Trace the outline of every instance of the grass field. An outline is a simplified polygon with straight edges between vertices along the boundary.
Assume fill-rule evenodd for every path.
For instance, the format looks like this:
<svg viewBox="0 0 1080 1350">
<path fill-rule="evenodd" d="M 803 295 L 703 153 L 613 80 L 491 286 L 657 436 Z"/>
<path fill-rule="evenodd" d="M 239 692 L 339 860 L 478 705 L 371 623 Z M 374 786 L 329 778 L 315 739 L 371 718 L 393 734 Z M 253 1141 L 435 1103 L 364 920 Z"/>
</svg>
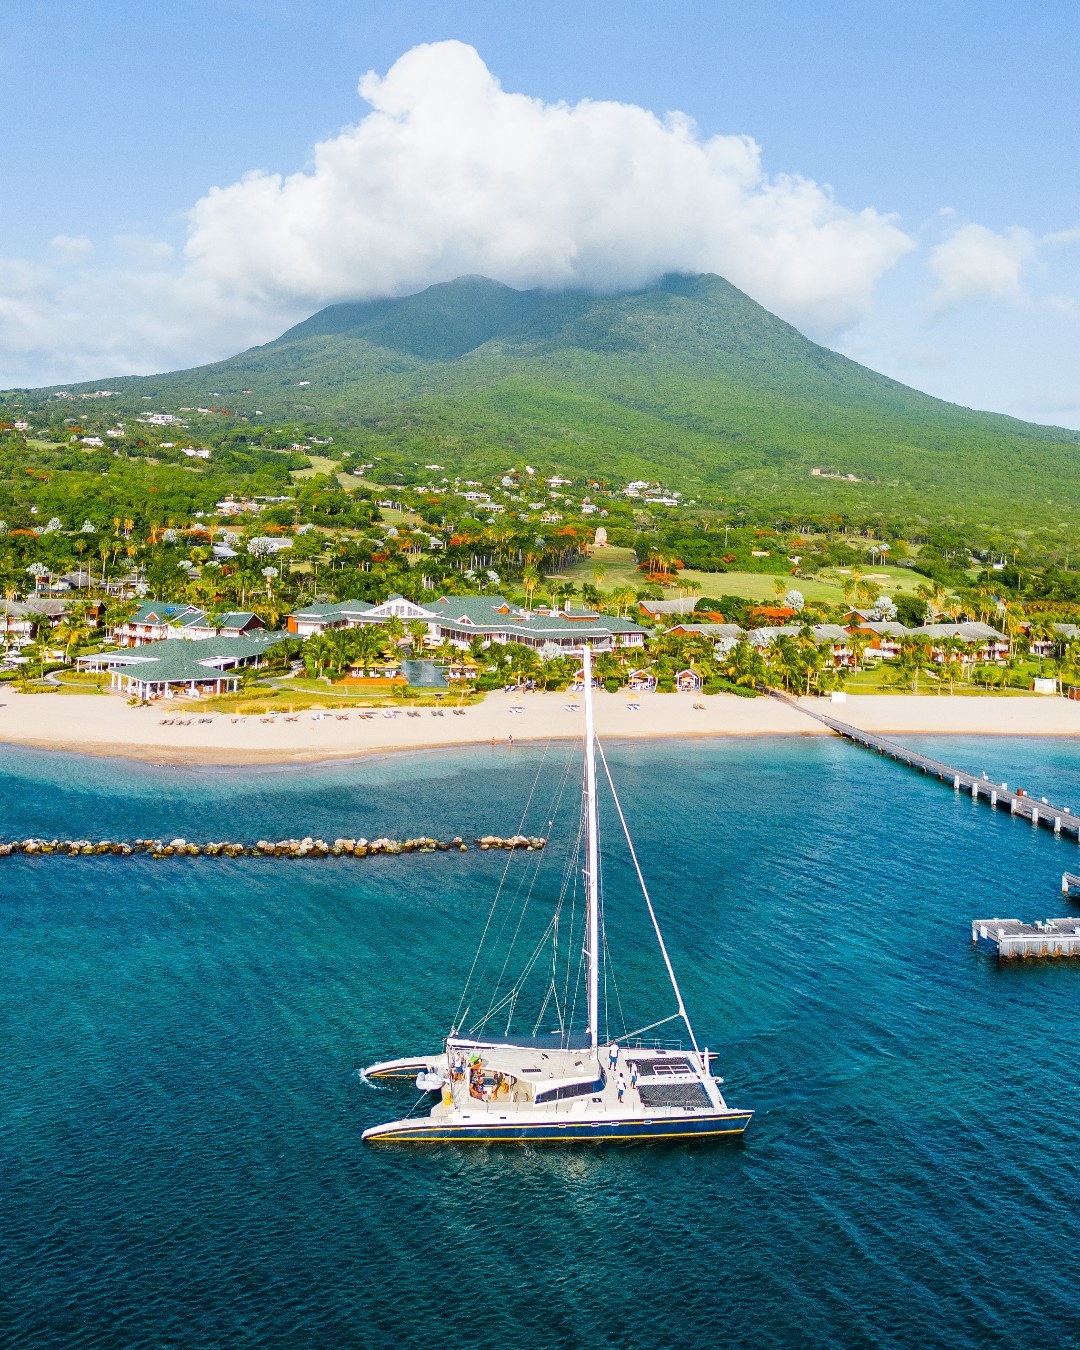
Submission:
<svg viewBox="0 0 1080 1350">
<path fill-rule="evenodd" d="M 592 557 L 578 562 L 561 574 L 577 584 L 593 583 L 593 569 L 598 564 L 604 565 L 605 575 L 600 588 L 607 591 L 626 585 L 638 588 L 643 584 L 643 574 L 637 569 L 632 549 L 612 546 L 596 551 Z M 732 595 L 747 599 L 774 601 L 774 575 L 742 572 L 710 573 L 686 569 L 678 574 L 698 583 L 701 597 Z M 837 580 L 789 577 L 788 582 L 808 600 L 834 604 L 843 603 L 842 579 L 849 574 L 848 569 L 836 569 Z M 867 568 L 865 578 L 881 583 L 885 594 L 914 590 L 924 578 L 906 568 Z M 667 590 L 673 598 L 680 593 L 675 585 Z"/>
<path fill-rule="evenodd" d="M 310 478 L 320 474 L 332 475 L 340 468 L 340 461 L 319 455 L 309 454 L 310 464 L 309 468 L 290 470 L 290 477 L 298 480 Z"/>
</svg>

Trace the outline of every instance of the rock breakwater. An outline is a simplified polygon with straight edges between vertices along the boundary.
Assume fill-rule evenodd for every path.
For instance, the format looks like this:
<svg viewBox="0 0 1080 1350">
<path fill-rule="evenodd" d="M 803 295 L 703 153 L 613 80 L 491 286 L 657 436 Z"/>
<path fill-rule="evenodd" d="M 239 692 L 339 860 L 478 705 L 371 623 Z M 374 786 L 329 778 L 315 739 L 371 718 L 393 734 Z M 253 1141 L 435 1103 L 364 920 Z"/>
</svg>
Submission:
<svg viewBox="0 0 1080 1350">
<path fill-rule="evenodd" d="M 16 856 L 47 857 L 126 857 L 141 856 L 155 858 L 197 857 L 306 859 L 336 857 L 397 856 L 406 854 L 466 851 L 472 846 L 484 851 L 495 849 L 533 851 L 543 848 L 547 841 L 543 837 L 519 835 L 507 837 L 487 835 L 468 842 L 460 836 L 445 840 L 427 836 L 400 839 L 337 838 L 331 841 L 309 836 L 272 841 L 264 839 L 253 842 L 220 841 L 194 842 L 179 837 L 171 839 L 149 838 L 121 841 L 107 840 L 30 838 L 0 843 L 0 858 Z"/>
</svg>

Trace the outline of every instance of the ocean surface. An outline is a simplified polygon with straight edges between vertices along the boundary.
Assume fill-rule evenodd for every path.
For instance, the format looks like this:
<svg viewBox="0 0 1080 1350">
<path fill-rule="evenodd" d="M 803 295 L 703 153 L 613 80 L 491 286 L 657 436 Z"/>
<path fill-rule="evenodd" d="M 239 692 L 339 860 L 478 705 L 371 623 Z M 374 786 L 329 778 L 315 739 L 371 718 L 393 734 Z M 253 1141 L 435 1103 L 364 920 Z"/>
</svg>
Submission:
<svg viewBox="0 0 1080 1350">
<path fill-rule="evenodd" d="M 0 1345 L 6 1347 L 655 1346 L 1005 1346 L 1080 1345 L 1080 963 L 1000 967 L 970 948 L 972 917 L 1045 917 L 1069 911 L 1058 890 L 1063 869 L 1080 870 L 1077 847 L 840 741 L 804 738 L 609 745 L 609 757 L 699 1037 L 718 1054 L 729 1103 L 757 1111 L 744 1143 L 593 1148 L 371 1148 L 360 1131 L 413 1106 L 415 1091 L 367 1086 L 356 1071 L 369 1061 L 437 1047 L 453 1013 L 507 855 L 477 853 L 357 861 L 0 859 Z M 542 815 L 574 748 L 518 745 L 429 752 L 305 768 L 181 769 L 8 749 L 0 750 L 0 835 L 230 837 L 512 833 L 527 801 Z M 1080 746 L 1066 741 L 907 738 L 945 759 L 1080 809 Z M 634 938 L 624 958 L 626 996 L 666 1014 L 672 1002 L 658 958 Z M 641 918 L 625 864 L 614 861 L 604 879 L 609 939 Z M 513 855 L 511 881 L 533 861 Z"/>
</svg>

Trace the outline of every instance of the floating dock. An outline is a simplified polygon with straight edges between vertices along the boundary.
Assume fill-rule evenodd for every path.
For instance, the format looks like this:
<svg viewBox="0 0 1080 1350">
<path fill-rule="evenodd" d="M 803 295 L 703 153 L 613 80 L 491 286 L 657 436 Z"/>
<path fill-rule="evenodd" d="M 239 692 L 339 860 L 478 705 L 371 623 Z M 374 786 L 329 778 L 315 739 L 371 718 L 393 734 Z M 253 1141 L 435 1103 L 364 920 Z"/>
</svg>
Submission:
<svg viewBox="0 0 1080 1350">
<path fill-rule="evenodd" d="M 950 785 L 956 792 L 970 794 L 972 800 L 983 801 L 994 809 L 1005 808 L 1033 824 L 1052 830 L 1055 834 L 1070 836 L 1080 842 L 1080 817 L 1068 808 L 1052 804 L 1045 798 L 1034 798 L 1021 789 L 1010 790 L 1007 783 L 995 783 L 985 774 L 978 776 L 917 752 L 878 734 L 868 732 L 806 707 L 776 691 L 769 691 L 773 696 L 799 712 L 822 723 L 841 737 Z"/>
<path fill-rule="evenodd" d="M 978 948 L 992 953 L 1001 960 L 1080 957 L 1080 917 L 1052 919 L 1028 924 L 1015 919 L 992 918 L 974 921 L 972 925 L 972 941 Z"/>
</svg>

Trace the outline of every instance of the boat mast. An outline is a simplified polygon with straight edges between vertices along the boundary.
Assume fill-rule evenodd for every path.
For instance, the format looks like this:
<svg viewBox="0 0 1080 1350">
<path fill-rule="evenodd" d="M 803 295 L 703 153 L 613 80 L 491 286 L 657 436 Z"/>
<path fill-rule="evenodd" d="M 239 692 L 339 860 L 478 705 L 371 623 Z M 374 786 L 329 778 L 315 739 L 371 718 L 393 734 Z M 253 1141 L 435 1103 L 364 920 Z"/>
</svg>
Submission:
<svg viewBox="0 0 1080 1350">
<path fill-rule="evenodd" d="M 583 647 L 584 704 L 585 720 L 585 782 L 584 787 L 586 822 L 586 870 L 588 901 L 588 924 L 587 941 L 589 960 L 588 985 L 588 1009 L 590 1048 L 594 1054 L 598 1051 L 599 991 L 599 881 L 598 826 L 596 792 L 595 742 L 593 714 L 592 655 L 590 646 L 586 643 Z"/>
</svg>

